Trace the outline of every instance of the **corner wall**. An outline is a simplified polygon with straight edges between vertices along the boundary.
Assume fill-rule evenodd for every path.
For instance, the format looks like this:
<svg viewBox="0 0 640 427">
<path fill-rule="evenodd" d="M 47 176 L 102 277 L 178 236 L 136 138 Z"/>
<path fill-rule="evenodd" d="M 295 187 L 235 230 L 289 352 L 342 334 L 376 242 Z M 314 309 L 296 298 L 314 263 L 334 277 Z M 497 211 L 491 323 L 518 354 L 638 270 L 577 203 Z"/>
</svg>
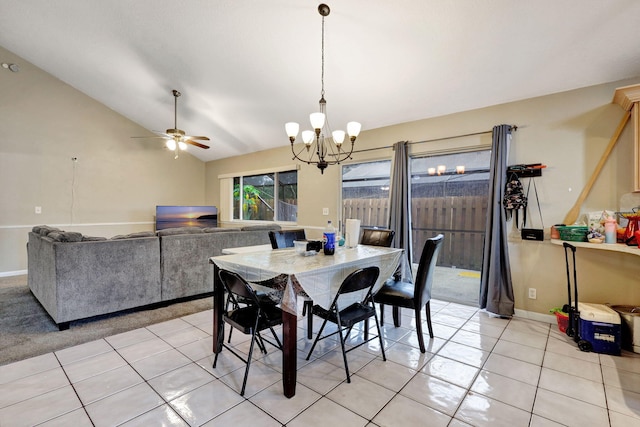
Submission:
<svg viewBox="0 0 640 427">
<path fill-rule="evenodd" d="M 91 235 L 108 237 L 138 231 L 153 230 L 156 204 L 204 205 L 205 166 L 202 161 L 186 153 L 177 160 L 157 140 L 135 139 L 130 137 L 151 134 L 147 130 L 8 51 L 0 47 L 1 62 L 20 63 L 20 72 L 12 73 L 3 69 L 0 81 L 2 130 L 0 136 L 0 276 L 23 271 L 27 269 L 26 252 L 27 233 L 33 225 L 46 224 Z M 36 205 L 42 208 L 42 214 L 35 214 Z"/>
</svg>

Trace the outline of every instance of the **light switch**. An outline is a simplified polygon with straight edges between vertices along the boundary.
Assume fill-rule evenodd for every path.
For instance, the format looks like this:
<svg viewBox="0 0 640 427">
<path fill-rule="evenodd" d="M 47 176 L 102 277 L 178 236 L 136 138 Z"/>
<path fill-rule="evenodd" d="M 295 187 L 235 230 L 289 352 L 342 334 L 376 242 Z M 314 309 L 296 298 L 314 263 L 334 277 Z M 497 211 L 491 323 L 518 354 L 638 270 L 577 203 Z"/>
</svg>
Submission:
<svg viewBox="0 0 640 427">
<path fill-rule="evenodd" d="M 322 214 L 326 216 L 330 215 L 329 214 L 329 208 L 323 208 Z"/>
<path fill-rule="evenodd" d="M 42 213 L 42 209 L 41 206 L 36 206 L 35 209 L 35 214 L 40 214 Z"/>
</svg>

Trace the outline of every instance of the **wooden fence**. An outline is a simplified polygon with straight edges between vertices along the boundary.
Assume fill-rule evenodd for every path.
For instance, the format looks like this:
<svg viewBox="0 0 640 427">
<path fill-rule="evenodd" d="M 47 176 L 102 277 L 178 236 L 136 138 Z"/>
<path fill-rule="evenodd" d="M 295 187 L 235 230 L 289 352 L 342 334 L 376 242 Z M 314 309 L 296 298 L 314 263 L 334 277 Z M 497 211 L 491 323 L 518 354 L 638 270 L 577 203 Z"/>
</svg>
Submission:
<svg viewBox="0 0 640 427">
<path fill-rule="evenodd" d="M 439 258 L 438 265 L 480 271 L 482 267 L 482 249 L 485 232 L 487 209 L 487 198 L 483 196 L 458 196 L 456 197 L 414 198 L 412 202 L 412 211 L 413 263 L 419 262 L 425 240 L 441 233 L 445 236 L 445 242 Z M 389 203 L 387 199 L 346 199 L 343 203 L 343 218 L 349 218 L 360 219 L 362 226 L 378 226 L 385 227 L 387 223 Z"/>
</svg>

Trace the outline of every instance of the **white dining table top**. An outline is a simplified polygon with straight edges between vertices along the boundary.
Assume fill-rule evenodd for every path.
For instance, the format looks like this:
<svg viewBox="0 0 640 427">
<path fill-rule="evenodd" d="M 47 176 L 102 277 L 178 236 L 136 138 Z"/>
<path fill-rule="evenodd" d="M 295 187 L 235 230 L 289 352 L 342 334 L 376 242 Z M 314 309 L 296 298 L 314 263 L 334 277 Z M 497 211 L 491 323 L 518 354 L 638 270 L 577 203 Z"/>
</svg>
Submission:
<svg viewBox="0 0 640 427">
<path fill-rule="evenodd" d="M 226 255 L 231 254 L 237 254 L 250 252 L 254 252 L 271 251 L 273 247 L 269 244 L 265 244 L 261 245 L 258 245 L 238 247 L 228 248 L 224 248 L 221 252 Z"/>
<path fill-rule="evenodd" d="M 363 245 L 359 245 L 353 248 L 340 247 L 336 250 L 334 255 L 326 255 L 321 251 L 315 255 L 307 256 L 296 253 L 294 248 L 288 248 L 275 250 L 269 249 L 263 250 L 239 251 L 233 254 L 211 257 L 210 260 L 223 268 L 227 268 L 233 265 L 237 267 L 241 266 L 274 274 L 298 274 L 310 271 L 320 271 L 324 269 L 332 269 L 339 265 L 345 265 L 351 263 L 359 263 L 364 259 L 385 256 L 393 256 L 402 252 L 402 249 Z"/>
<path fill-rule="evenodd" d="M 395 271 L 401 259 L 402 249 L 363 245 L 359 245 L 353 248 L 338 247 L 333 255 L 326 255 L 321 251 L 315 255 L 307 256 L 296 253 L 295 248 L 246 252 L 211 257 L 210 261 L 222 269 L 233 271 L 241 275 L 249 282 L 261 282 L 285 273 L 289 278 L 282 299 L 282 307 L 294 315 L 297 309 L 296 294 L 291 283 L 292 279 L 298 282 L 312 300 L 323 307 L 328 307 L 344 279 L 355 270 L 368 266 L 379 266 L 380 275 L 375 287 L 379 288 Z M 359 296 L 354 294 L 354 299 Z"/>
</svg>

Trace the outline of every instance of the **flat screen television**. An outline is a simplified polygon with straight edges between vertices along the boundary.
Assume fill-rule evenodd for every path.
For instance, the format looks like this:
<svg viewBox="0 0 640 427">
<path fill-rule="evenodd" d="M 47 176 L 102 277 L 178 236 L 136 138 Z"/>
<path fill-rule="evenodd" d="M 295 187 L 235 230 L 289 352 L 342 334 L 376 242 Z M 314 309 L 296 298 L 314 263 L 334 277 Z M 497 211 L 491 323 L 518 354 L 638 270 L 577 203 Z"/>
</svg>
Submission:
<svg viewBox="0 0 640 427">
<path fill-rule="evenodd" d="M 215 206 L 156 206 L 156 220 L 155 225 L 156 231 L 168 228 L 185 227 L 217 227 L 217 219 L 218 211 Z"/>
</svg>

